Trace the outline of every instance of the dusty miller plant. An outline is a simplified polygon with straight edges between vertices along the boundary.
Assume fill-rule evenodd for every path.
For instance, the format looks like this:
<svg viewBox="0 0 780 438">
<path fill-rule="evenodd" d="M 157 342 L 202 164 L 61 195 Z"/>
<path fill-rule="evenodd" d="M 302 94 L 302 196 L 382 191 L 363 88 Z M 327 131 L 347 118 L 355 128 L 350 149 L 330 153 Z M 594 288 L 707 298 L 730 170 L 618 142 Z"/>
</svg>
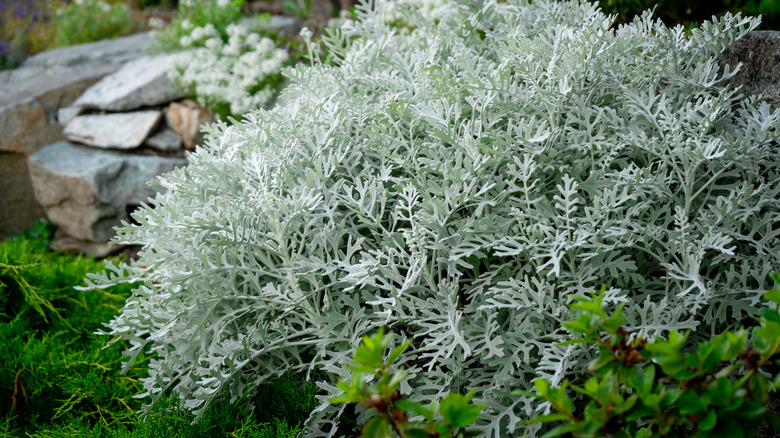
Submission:
<svg viewBox="0 0 780 438">
<path fill-rule="evenodd" d="M 757 19 L 726 15 L 686 34 L 682 28 L 667 28 L 647 15 L 617 29 L 593 4 L 509 1 L 464 1 L 436 23 L 421 18 L 410 31 L 396 32 L 366 7 L 324 41 L 334 65 L 297 66 L 285 73 L 293 83 L 288 106 L 248 114 L 241 125 L 214 127 L 206 146 L 190 157 L 190 166 L 165 175 L 160 182 L 168 190 L 134 215 L 139 223 L 119 229 L 118 241 L 145 245 L 140 259 L 129 267 L 116 266 L 94 282 L 101 288 L 116 282 L 141 281 L 106 333 L 130 341 L 130 361 L 145 348 L 156 354 L 142 393 L 153 405 L 164 392 L 173 391 L 197 414 L 216 398 L 235 399 L 265 380 L 287 372 L 317 372 L 323 405 L 311 416 L 305 436 L 333 436 L 340 410 L 326 403 L 338 378 L 348 379 L 351 345 L 383 326 L 396 334 L 396 342 L 414 340 L 401 366 L 411 373 L 400 392 L 416 388 L 415 400 L 424 404 L 452 392 L 477 391 L 473 402 L 485 405 L 479 427 L 489 437 L 520 434 L 523 422 L 544 410 L 532 399 L 510 395 L 541 375 L 556 384 L 568 373 L 581 371 L 594 354 L 574 345 L 557 346 L 570 337 L 563 328 L 573 296 L 610 284 L 603 301 L 610 306 L 625 302 L 626 325 L 647 336 L 674 330 L 694 329 L 692 340 L 730 329 L 752 314 L 780 261 L 780 158 L 778 147 L 780 115 L 759 98 L 746 97 L 728 83 L 737 66 L 719 69 L 715 56 L 758 24 Z"/>
</svg>

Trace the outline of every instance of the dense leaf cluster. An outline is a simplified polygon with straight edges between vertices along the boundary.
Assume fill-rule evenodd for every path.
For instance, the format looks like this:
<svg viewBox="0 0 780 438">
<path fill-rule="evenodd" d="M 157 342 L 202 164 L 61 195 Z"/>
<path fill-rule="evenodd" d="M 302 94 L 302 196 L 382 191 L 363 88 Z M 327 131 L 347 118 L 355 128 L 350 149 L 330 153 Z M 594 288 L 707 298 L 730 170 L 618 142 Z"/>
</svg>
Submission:
<svg viewBox="0 0 780 438">
<path fill-rule="evenodd" d="M 412 342 L 408 341 L 395 348 L 385 357 L 385 353 L 390 343 L 390 336 L 386 337 L 382 328 L 373 336 L 364 336 L 361 344 L 355 350 L 354 358 L 355 364 L 349 367 L 353 372 L 349 381 L 340 380 L 337 385 L 343 393 L 331 398 L 329 402 L 335 404 L 346 403 L 360 406 L 375 414 L 362 428 L 361 434 L 363 438 L 465 438 L 479 436 L 478 432 L 466 428 L 478 420 L 483 406 L 470 403 L 475 391 L 466 395 L 455 393 L 448 394 L 440 401 L 435 401 L 427 407 L 403 397 L 398 390 L 402 382 L 408 377 L 408 373 L 401 369 L 391 374 L 391 367 Z M 420 417 L 422 420 L 411 420 L 410 416 Z"/>
<path fill-rule="evenodd" d="M 110 274 L 94 278 L 98 287 L 121 282 L 143 281 L 106 331 L 129 342 L 131 360 L 147 348 L 155 355 L 142 386 L 151 406 L 169 392 L 180 395 L 185 407 L 200 413 L 215 399 L 239 397 L 276 375 L 315 369 L 326 376 L 318 382 L 324 396 L 337 393 L 336 379 L 347 378 L 348 350 L 364 335 L 385 325 L 413 341 L 403 364 L 410 374 L 400 393 L 419 387 L 423 403 L 441 399 L 445 393 L 477 391 L 474 400 L 486 406 L 478 428 L 491 437 L 513 434 L 539 407 L 532 398 L 514 398 L 509 391 L 543 374 L 558 384 L 567 373 L 581 371 L 593 354 L 574 345 L 557 346 L 570 336 L 562 327 L 573 297 L 611 280 L 603 301 L 611 306 L 625 302 L 626 323 L 645 336 L 692 328 L 692 339 L 728 329 L 754 313 L 769 276 L 780 263 L 780 156 L 778 150 L 780 115 L 760 99 L 744 97 L 727 82 L 737 66 L 721 71 L 714 57 L 759 22 L 727 14 L 688 33 L 681 27 L 671 29 L 647 15 L 619 28 L 595 6 L 584 2 L 462 1 L 435 22 L 408 14 L 411 25 L 402 31 L 387 27 L 380 11 L 363 10 L 322 41 L 334 65 L 297 66 L 286 73 L 298 98 L 282 108 L 248 114 L 241 125 L 214 127 L 208 145 L 192 156 L 190 166 L 161 178 L 167 192 L 133 215 L 138 223 L 119 230 L 119 241 L 144 244 L 140 260 L 130 267 L 113 266 Z M 324 403 L 311 417 L 307 437 L 336 434 L 339 409 Z"/>
<path fill-rule="evenodd" d="M 552 388 L 544 379 L 536 379 L 534 383 L 539 397 L 547 401 L 555 412 L 535 418 L 533 422 L 563 423 L 550 430 L 544 437 L 552 437 L 571 434 L 578 437 L 697 437 L 754 437 L 759 425 L 766 421 L 774 430 L 780 430 L 780 417 L 765 407 L 771 392 L 780 388 L 780 376 L 777 372 L 780 355 L 780 315 L 777 310 L 780 299 L 780 290 L 774 289 L 764 295 L 771 305 L 762 308 L 758 325 L 751 330 L 730 331 L 694 346 L 693 351 L 685 347 L 687 335 L 672 330 L 666 339 L 660 338 L 653 340 L 632 336 L 622 325 L 624 319 L 618 310 L 609 316 L 603 309 L 603 294 L 581 299 L 570 307 L 580 318 L 564 325 L 579 337 L 571 342 L 592 344 L 598 348 L 600 356 L 587 367 L 595 376 L 586 381 L 582 387 L 571 385 L 588 403 L 577 408 L 567 392 L 568 380 L 559 388 Z M 780 285 L 780 275 L 774 275 L 775 281 Z"/>
</svg>

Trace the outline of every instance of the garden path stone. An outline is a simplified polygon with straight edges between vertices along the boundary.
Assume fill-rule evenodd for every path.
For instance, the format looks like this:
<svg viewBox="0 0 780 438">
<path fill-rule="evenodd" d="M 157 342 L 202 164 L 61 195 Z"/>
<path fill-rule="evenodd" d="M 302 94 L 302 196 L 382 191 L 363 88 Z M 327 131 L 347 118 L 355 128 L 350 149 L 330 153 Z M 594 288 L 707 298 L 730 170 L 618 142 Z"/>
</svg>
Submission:
<svg viewBox="0 0 780 438">
<path fill-rule="evenodd" d="M 718 60 L 721 67 L 729 65 L 732 71 L 737 64 L 742 63 L 742 67 L 732 80 L 733 84 L 742 86 L 741 92 L 747 96 L 761 94 L 765 96 L 772 108 L 780 108 L 780 31 L 752 31 L 725 50 L 720 56 Z"/>
<path fill-rule="evenodd" d="M 105 77 L 84 92 L 73 105 L 108 111 L 125 111 L 137 109 L 143 107 L 164 104 L 184 97 L 185 95 L 167 76 L 172 67 L 168 55 L 151 56 L 145 56 L 129 62 L 116 72 Z"/>
<path fill-rule="evenodd" d="M 100 150 L 75 145 L 67 141 L 61 141 L 41 149 L 29 158 L 28 164 L 35 197 L 45 210 L 48 217 L 66 233 L 78 239 L 104 243 L 115 235 L 113 228 L 128 218 L 128 210 L 143 203 L 164 189 L 146 184 L 155 177 L 187 163 L 187 159 L 156 156 L 129 155 L 117 152 Z"/>
<path fill-rule="evenodd" d="M 158 124 L 163 114 L 159 111 L 136 111 L 138 112 L 107 114 L 83 115 L 73 118 L 65 128 L 64 133 L 69 140 L 100 148 L 125 149 L 131 149 L 139 147 Z"/>
</svg>

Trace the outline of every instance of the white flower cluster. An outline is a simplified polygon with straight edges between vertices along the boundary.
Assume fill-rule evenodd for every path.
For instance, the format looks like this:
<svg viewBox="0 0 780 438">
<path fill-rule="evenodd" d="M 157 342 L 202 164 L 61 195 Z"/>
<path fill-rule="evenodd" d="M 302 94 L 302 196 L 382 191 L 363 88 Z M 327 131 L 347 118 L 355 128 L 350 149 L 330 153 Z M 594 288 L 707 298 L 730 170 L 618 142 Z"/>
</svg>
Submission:
<svg viewBox="0 0 780 438">
<path fill-rule="evenodd" d="M 226 113 L 239 115 L 264 107 L 272 100 L 276 91 L 274 83 L 279 77 L 283 64 L 288 58 L 287 52 L 276 47 L 272 40 L 247 31 L 244 27 L 236 24 L 227 27 L 228 41 L 224 43 L 214 25 L 209 24 L 203 27 L 194 27 L 189 35 L 183 36 L 180 41 L 181 46 L 188 50 L 173 57 L 171 76 L 173 81 L 194 94 L 199 103 L 210 108 L 224 108 Z"/>
</svg>

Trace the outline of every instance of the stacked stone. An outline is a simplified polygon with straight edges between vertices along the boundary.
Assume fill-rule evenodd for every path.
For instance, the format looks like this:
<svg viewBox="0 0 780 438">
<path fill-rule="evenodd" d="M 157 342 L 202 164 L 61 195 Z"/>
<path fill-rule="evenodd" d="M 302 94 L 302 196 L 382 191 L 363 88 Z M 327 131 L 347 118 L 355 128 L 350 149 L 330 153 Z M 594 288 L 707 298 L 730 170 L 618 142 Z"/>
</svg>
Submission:
<svg viewBox="0 0 780 438">
<path fill-rule="evenodd" d="M 169 55 L 145 56 L 144 52 L 151 42 L 148 34 L 139 35 L 52 51 L 31 58 L 19 69 L 3 73 L 4 85 L 0 89 L 0 169 L 5 188 L 0 195 L 0 238 L 21 231 L 38 218 L 46 216 L 59 226 L 59 234 L 53 243 L 55 249 L 85 252 L 103 256 L 112 251 L 105 243 L 114 236 L 114 227 L 129 219 L 129 212 L 162 189 L 147 184 L 156 177 L 186 163 L 185 152 L 201 143 L 200 125 L 213 121 L 210 112 L 189 99 L 168 79 Z"/>
</svg>

